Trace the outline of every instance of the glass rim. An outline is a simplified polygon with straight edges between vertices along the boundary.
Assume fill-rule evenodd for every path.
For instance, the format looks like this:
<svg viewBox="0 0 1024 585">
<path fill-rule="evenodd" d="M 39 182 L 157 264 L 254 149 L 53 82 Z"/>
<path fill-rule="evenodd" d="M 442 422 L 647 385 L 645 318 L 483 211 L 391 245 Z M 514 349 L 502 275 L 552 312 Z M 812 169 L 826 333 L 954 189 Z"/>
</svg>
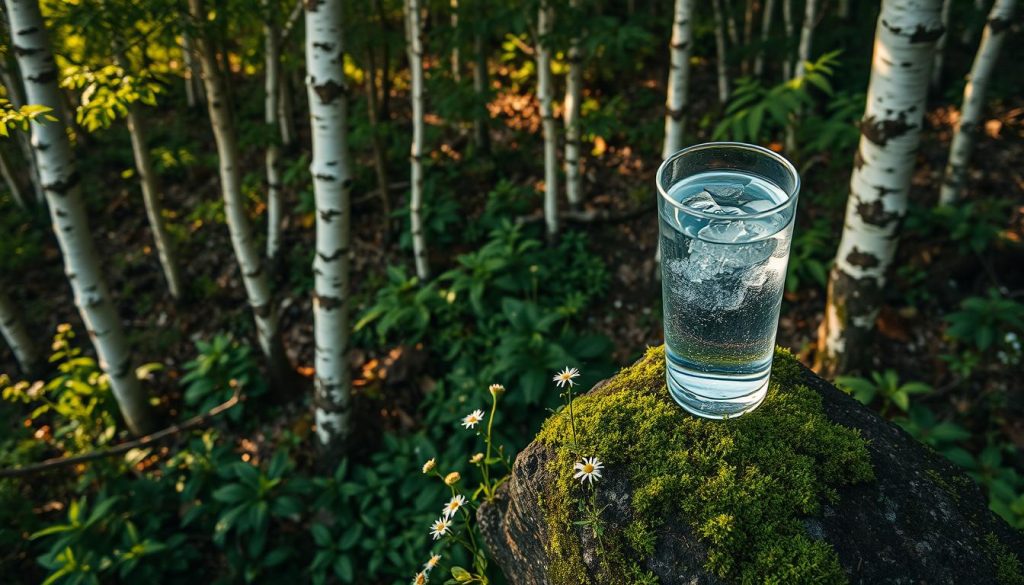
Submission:
<svg viewBox="0 0 1024 585">
<path fill-rule="evenodd" d="M 663 161 L 656 172 L 656 182 L 659 195 L 662 199 L 676 209 L 691 216 L 713 220 L 726 220 L 755 219 L 767 217 L 775 214 L 797 203 L 801 183 L 799 174 L 791 162 L 780 154 L 767 148 L 757 145 L 739 142 L 726 142 L 708 142 L 687 147 L 676 152 Z M 691 208 L 671 198 L 663 185 L 662 178 L 670 164 L 681 157 L 702 150 L 723 148 L 747 150 L 763 156 L 767 156 L 780 164 L 794 178 L 794 184 L 792 190 L 783 190 L 787 196 L 785 200 L 770 208 L 759 212 L 733 215 L 725 215 L 706 212 Z M 775 181 L 770 181 L 775 185 L 781 188 Z"/>
</svg>

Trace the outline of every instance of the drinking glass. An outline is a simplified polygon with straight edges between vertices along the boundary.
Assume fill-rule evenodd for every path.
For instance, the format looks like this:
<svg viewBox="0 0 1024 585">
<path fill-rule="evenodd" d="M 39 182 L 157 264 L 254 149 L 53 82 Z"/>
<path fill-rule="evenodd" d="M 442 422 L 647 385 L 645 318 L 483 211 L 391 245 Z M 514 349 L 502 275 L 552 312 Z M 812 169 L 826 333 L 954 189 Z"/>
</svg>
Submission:
<svg viewBox="0 0 1024 585">
<path fill-rule="evenodd" d="M 721 142 L 701 144 L 684 149 L 666 159 L 657 172 L 667 386 L 674 400 L 694 415 L 718 419 L 735 417 L 754 410 L 766 396 L 800 185 L 798 173 L 790 162 L 771 150 L 750 144 Z"/>
</svg>

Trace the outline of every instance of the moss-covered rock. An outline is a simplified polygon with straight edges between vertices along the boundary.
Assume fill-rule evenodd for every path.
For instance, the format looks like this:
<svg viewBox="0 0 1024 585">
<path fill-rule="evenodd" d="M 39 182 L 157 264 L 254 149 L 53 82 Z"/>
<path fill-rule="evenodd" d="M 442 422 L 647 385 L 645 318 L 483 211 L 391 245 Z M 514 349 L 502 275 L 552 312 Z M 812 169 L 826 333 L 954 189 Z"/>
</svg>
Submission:
<svg viewBox="0 0 1024 585">
<path fill-rule="evenodd" d="M 731 421 L 710 421 L 689 416 L 670 399 L 664 384 L 663 349 L 653 347 L 642 360 L 575 401 L 576 446 L 566 410 L 553 415 L 534 442 L 517 460 L 511 481 L 503 488 L 500 500 L 479 512 L 486 540 L 509 579 L 515 583 L 585 584 L 714 583 L 955 583 L 956 558 L 974 558 L 985 567 L 970 571 L 971 583 L 993 583 L 1012 570 L 1019 538 L 984 509 L 983 500 L 949 464 L 803 368 L 784 350 L 777 351 L 768 397 L 758 411 Z M 607 466 L 595 493 L 572 478 L 573 464 L 584 456 L 596 456 Z M 1001 545 L 999 555 L 985 541 L 990 530 Z M 588 522 L 588 510 L 598 510 L 601 523 Z"/>
</svg>

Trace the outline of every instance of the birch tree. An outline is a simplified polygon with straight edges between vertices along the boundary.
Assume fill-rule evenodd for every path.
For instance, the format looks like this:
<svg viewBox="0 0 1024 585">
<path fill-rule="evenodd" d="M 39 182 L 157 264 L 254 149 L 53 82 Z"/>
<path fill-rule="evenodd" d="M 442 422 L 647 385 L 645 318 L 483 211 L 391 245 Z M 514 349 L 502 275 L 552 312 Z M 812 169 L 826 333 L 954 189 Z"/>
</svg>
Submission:
<svg viewBox="0 0 1024 585">
<path fill-rule="evenodd" d="M 730 87 L 727 64 L 727 55 L 723 16 L 722 11 L 721 0 L 712 0 L 713 13 L 715 25 L 716 59 L 718 91 L 719 102 L 723 104 L 727 103 L 730 95 Z"/>
<path fill-rule="evenodd" d="M 419 0 L 404 0 L 405 23 L 407 52 L 411 73 L 411 90 L 413 135 L 410 152 L 411 178 L 410 219 L 414 258 L 417 276 L 422 280 L 429 278 L 429 268 L 422 215 L 423 191 L 423 176 L 422 161 L 424 145 L 423 62 L 422 27 Z"/>
<path fill-rule="evenodd" d="M 580 111 L 582 96 L 583 73 L 582 56 L 579 45 L 579 36 L 573 34 L 567 54 L 569 67 L 566 80 L 566 90 L 563 109 L 563 120 L 566 138 L 564 167 L 566 176 L 566 187 L 567 199 L 572 209 L 579 209 L 582 203 L 582 193 L 580 175 Z M 580 0 L 570 0 L 570 6 L 574 13 L 580 10 Z M 575 23 L 582 19 L 574 18 Z"/>
<path fill-rule="evenodd" d="M 30 139 L 30 134 L 23 132 L 16 132 L 16 138 L 19 148 L 28 167 L 27 172 L 30 184 L 35 196 L 35 201 L 41 203 L 45 200 L 39 175 L 39 171 Z M 0 79 L 7 91 L 7 98 L 15 108 L 20 108 L 26 104 L 21 81 L 16 62 L 3 62 L 0 66 Z"/>
<path fill-rule="evenodd" d="M 200 66 L 195 58 L 195 51 L 192 40 L 191 34 L 186 29 L 182 34 L 182 39 L 181 43 L 182 51 L 182 58 L 185 70 L 184 80 L 185 78 L 186 102 L 189 108 L 194 108 L 198 105 L 204 103 L 205 98 L 202 87 Z"/>
<path fill-rule="evenodd" d="M 759 78 L 763 76 L 765 60 L 765 54 L 767 50 L 774 11 L 775 0 L 766 0 L 763 9 L 760 35 L 761 41 L 760 45 L 755 56 L 754 67 L 754 76 Z"/>
<path fill-rule="evenodd" d="M 273 301 L 263 255 L 258 251 L 252 236 L 252 229 L 245 206 L 245 200 L 241 190 L 240 163 L 236 132 L 223 76 L 204 28 L 194 39 L 196 55 L 200 63 L 208 110 L 217 150 L 219 174 L 227 224 L 233 249 L 239 265 L 249 304 L 253 310 L 259 346 L 267 358 L 272 375 L 279 380 L 286 372 L 287 364 L 280 338 L 277 309 Z M 189 11 L 195 23 L 203 25 L 208 17 L 202 0 L 189 0 Z"/>
<path fill-rule="evenodd" d="M 282 128 L 279 121 L 280 111 L 280 98 L 282 93 L 280 34 L 277 16 L 277 4 L 268 0 L 261 0 L 264 15 L 263 24 L 264 48 L 264 122 L 266 126 L 268 142 L 265 153 L 265 166 L 267 189 L 267 227 L 266 256 L 270 267 L 276 266 L 280 248 L 283 213 L 283 202 L 281 168 L 281 147 L 277 138 Z"/>
<path fill-rule="evenodd" d="M 791 52 L 789 48 L 789 40 L 793 38 L 794 32 L 794 23 L 792 5 L 792 0 L 782 0 L 783 23 L 786 42 L 783 44 L 786 48 L 785 57 L 782 62 L 782 74 L 783 79 L 791 79 L 791 65 L 790 58 Z"/>
<path fill-rule="evenodd" d="M 29 335 L 22 319 L 21 313 L 15 306 L 4 290 L 0 287 L 0 332 L 10 347 L 23 373 L 27 375 L 34 375 L 40 362 L 40 357 L 37 346 Z"/>
<path fill-rule="evenodd" d="M 665 124 L 665 133 L 661 159 L 665 159 L 682 148 L 683 136 L 688 99 L 690 68 L 689 62 L 692 42 L 692 27 L 691 20 L 693 12 L 694 0 L 675 0 L 674 13 L 670 45 L 670 67 L 667 85 Z"/>
<path fill-rule="evenodd" d="M 95 348 L 101 369 L 109 376 L 110 386 L 128 427 L 133 433 L 140 434 L 152 429 L 153 420 L 146 394 L 135 375 L 129 346 L 109 292 L 89 228 L 86 210 L 82 201 L 80 180 L 65 127 L 60 121 L 64 105 L 57 83 L 58 72 L 46 35 L 46 31 L 37 0 L 4 0 L 12 32 L 12 45 L 24 77 L 27 102 L 52 108 L 58 121 L 31 124 L 32 144 L 39 167 L 41 181 L 56 237 L 64 260 L 65 270 L 73 290 L 75 302 Z"/>
<path fill-rule="evenodd" d="M 952 2 L 952 0 L 944 0 L 942 5 L 941 14 L 942 24 L 944 28 L 944 33 L 937 41 L 934 55 L 934 59 L 931 71 L 931 87 L 933 91 L 937 91 L 940 86 L 943 72 L 945 48 L 949 36 L 949 19 Z"/>
<path fill-rule="evenodd" d="M 908 192 L 915 162 L 926 99 L 933 48 L 942 31 L 940 12 L 942 0 L 883 0 L 881 13 L 877 22 L 870 79 L 858 150 L 854 162 L 842 236 L 829 282 L 825 318 L 819 337 L 818 365 L 828 374 L 854 369 L 862 364 L 867 340 L 873 329 L 886 279 L 899 239 L 899 227 L 906 212 Z"/>
<path fill-rule="evenodd" d="M 310 168 L 313 177 L 316 207 L 316 252 L 313 264 L 315 294 L 313 302 L 315 345 L 315 371 L 314 402 L 317 434 L 322 444 L 332 452 L 338 453 L 350 431 L 350 374 L 347 360 L 349 332 L 349 271 L 351 163 L 347 139 L 347 87 L 343 65 L 343 4 L 341 0 L 306 2 L 306 47 L 307 89 L 310 112 L 313 156 Z"/>
<path fill-rule="evenodd" d="M 817 18 L 816 8 L 817 6 L 817 0 L 805 0 L 805 10 L 796 60 L 792 68 L 793 74 L 792 78 L 800 78 L 804 76 L 806 64 L 809 60 L 812 45 L 813 33 Z"/>
<path fill-rule="evenodd" d="M 538 77 L 538 95 L 544 143 L 545 192 L 544 199 L 544 213 L 547 237 L 551 242 L 558 236 L 559 222 L 557 204 L 558 183 L 557 166 L 557 149 L 556 124 L 553 111 L 553 81 L 550 63 L 551 59 L 550 37 L 553 27 L 554 12 L 549 0 L 541 0 L 538 15 L 536 54 Z"/>
<path fill-rule="evenodd" d="M 980 129 L 988 85 L 1013 18 L 1016 0 L 996 0 L 989 14 L 975 58 L 964 90 L 960 116 L 955 128 L 943 181 L 940 191 L 940 205 L 951 205 L 960 198 L 966 181 L 967 167 L 974 144 Z"/>
<path fill-rule="evenodd" d="M 4 145 L 0 145 L 0 171 L 11 195 L 16 204 L 23 209 L 27 209 L 27 200 L 25 190 L 18 174 L 15 170 L 15 166 L 8 153 Z"/>
</svg>

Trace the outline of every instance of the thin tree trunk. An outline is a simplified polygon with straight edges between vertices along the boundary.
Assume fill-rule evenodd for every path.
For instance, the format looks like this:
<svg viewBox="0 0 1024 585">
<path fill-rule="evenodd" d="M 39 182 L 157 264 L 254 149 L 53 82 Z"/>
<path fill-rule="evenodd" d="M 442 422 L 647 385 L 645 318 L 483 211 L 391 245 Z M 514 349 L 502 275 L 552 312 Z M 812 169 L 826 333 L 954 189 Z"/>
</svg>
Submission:
<svg viewBox="0 0 1024 585">
<path fill-rule="evenodd" d="M 980 128 L 988 85 L 996 64 L 1005 38 L 1012 23 L 1016 0 L 996 0 L 989 14 L 975 58 L 964 91 L 960 117 L 954 132 L 944 179 L 940 192 L 940 205 L 951 205 L 960 198 L 966 181 L 967 167 L 974 144 Z"/>
<path fill-rule="evenodd" d="M 150 152 L 146 144 L 144 118 L 135 102 L 127 106 L 127 124 L 131 141 L 133 154 L 143 196 L 144 205 L 154 240 L 158 256 L 169 291 L 173 298 L 178 299 L 182 294 L 182 284 L 174 247 L 163 220 L 159 184 L 156 173 L 153 168 Z"/>
<path fill-rule="evenodd" d="M 727 55 L 722 8 L 721 4 L 722 0 L 712 0 L 712 4 L 715 24 L 716 60 L 719 102 L 723 105 L 728 102 L 730 93 L 730 87 L 727 64 Z"/>
<path fill-rule="evenodd" d="M 473 69 L 473 88 L 479 102 L 474 118 L 474 140 L 479 152 L 486 153 L 490 152 L 489 115 L 485 102 L 487 94 L 488 82 L 488 68 L 486 47 L 484 33 L 476 31 L 474 37 L 474 45 L 475 61 Z"/>
<path fill-rule="evenodd" d="M 411 72 L 412 84 L 411 90 L 413 126 L 413 135 L 410 152 L 411 176 L 410 217 L 414 256 L 417 276 L 422 280 L 429 278 L 429 268 L 422 215 L 423 177 L 422 162 L 424 146 L 423 66 L 422 28 L 419 0 L 405 0 L 407 49 Z"/>
<path fill-rule="evenodd" d="M 8 159 L 8 155 L 5 148 L 0 148 L 0 171 L 11 195 L 17 205 L 23 209 L 27 209 L 26 199 L 22 183 L 18 175 L 14 170 L 13 162 Z"/>
<path fill-rule="evenodd" d="M 461 72 L 460 49 L 458 41 L 459 17 L 459 7 L 458 0 L 450 0 L 450 5 L 451 11 L 450 22 L 453 33 L 454 40 L 451 52 L 451 67 L 453 79 L 456 83 L 461 82 Z"/>
<path fill-rule="evenodd" d="M 583 75 L 582 58 L 579 46 L 579 36 L 574 36 L 570 41 L 568 53 L 569 68 L 566 81 L 566 92 L 564 102 L 564 122 L 566 139 L 564 167 L 565 165 L 567 199 L 572 209 L 579 209 L 582 203 L 582 192 L 580 176 L 580 111 L 582 96 Z M 571 9 L 578 10 L 580 6 L 580 0 L 570 0 Z"/>
<path fill-rule="evenodd" d="M 135 375 L 128 343 L 111 298 L 88 225 L 87 214 L 81 196 L 80 181 L 65 126 L 59 122 L 31 123 L 32 142 L 40 169 L 40 174 L 55 234 L 64 258 L 65 269 L 74 292 L 75 302 L 98 355 L 100 367 L 108 375 L 112 391 L 129 428 L 133 433 L 140 434 L 153 428 L 153 420 L 146 394 Z M 24 77 L 27 102 L 51 107 L 59 121 L 62 117 L 63 103 L 57 84 L 58 73 L 46 36 L 46 31 L 37 0 L 5 0 L 12 31 L 13 49 Z"/>
<path fill-rule="evenodd" d="M 762 13 L 761 32 L 761 42 L 755 57 L 753 74 L 757 78 L 763 77 L 765 60 L 765 54 L 768 49 L 768 41 L 770 34 L 774 10 L 775 0 L 765 0 Z"/>
<path fill-rule="evenodd" d="M 785 41 L 783 45 L 785 49 L 784 56 L 782 61 L 783 79 L 787 80 L 791 79 L 791 56 L 790 43 L 794 33 L 794 25 L 792 5 L 792 0 L 782 0 L 783 18 L 785 37 Z"/>
<path fill-rule="evenodd" d="M 278 115 L 281 144 L 285 150 L 290 152 L 294 147 L 296 140 L 294 97 L 291 84 L 289 82 L 287 76 L 279 73 L 279 86 Z"/>
<path fill-rule="evenodd" d="M 44 196 L 38 168 L 30 138 L 30 133 L 22 132 L 16 132 L 18 145 L 22 152 L 22 156 L 28 165 L 27 171 L 31 185 L 35 195 L 35 201 L 43 204 Z M 25 104 L 25 98 L 21 82 L 21 77 L 18 71 L 17 63 L 12 61 L 9 66 L 0 68 L 0 79 L 9 92 L 7 96 L 13 107 L 20 108 Z"/>
<path fill-rule="evenodd" d="M 671 62 L 667 85 L 665 124 L 665 133 L 661 159 L 665 159 L 682 148 L 688 99 L 690 68 L 689 62 L 692 43 L 692 19 L 694 0 L 675 0 L 674 14 L 670 47 Z"/>
<path fill-rule="evenodd" d="M 944 29 L 943 35 L 937 41 L 935 50 L 934 59 L 931 71 L 931 87 L 933 91 L 938 91 L 940 88 L 943 70 L 945 45 L 949 36 L 949 19 L 952 0 L 944 0 L 942 6 L 941 18 Z"/>
<path fill-rule="evenodd" d="M 254 313 L 259 346 L 266 357 L 273 377 L 279 381 L 286 375 L 287 366 L 279 331 L 277 309 L 274 303 L 263 258 L 252 237 L 252 231 L 241 186 L 237 136 L 223 77 L 207 36 L 202 34 L 194 39 L 207 98 L 208 111 L 218 152 L 219 172 L 227 222 L 234 251 L 239 264 L 243 282 L 249 303 Z M 206 22 L 206 15 L 203 0 L 189 0 L 189 11 L 196 22 Z"/>
<path fill-rule="evenodd" d="M 843 20 L 849 20 L 851 13 L 851 0 L 839 0 L 838 5 L 838 10 L 837 10 L 839 18 Z"/>
<path fill-rule="evenodd" d="M 974 36 L 976 33 L 975 27 L 970 26 L 970 20 L 967 26 L 962 27 L 961 42 L 964 45 L 969 45 L 973 44 Z M 986 5 L 986 0 L 974 0 L 974 7 L 977 12 L 984 12 Z"/>
<path fill-rule="evenodd" d="M 314 298 L 315 374 L 314 397 L 316 430 L 321 443 L 335 457 L 341 453 L 351 429 L 350 412 L 351 386 L 348 359 L 349 321 L 348 316 L 349 297 L 350 191 L 352 177 L 347 138 L 347 88 L 343 65 L 343 0 L 323 0 L 318 3 L 306 2 L 306 46 L 307 86 L 311 125 L 313 157 L 310 168 L 313 177 L 316 205 L 316 254 L 314 259 L 315 291 Z"/>
<path fill-rule="evenodd" d="M 793 66 L 793 78 L 799 78 L 804 76 L 806 64 L 810 58 L 813 37 L 813 33 L 817 18 L 816 8 L 817 6 L 817 0 L 806 0 L 804 18 L 802 25 L 799 45 L 797 53 L 796 61 Z"/>
<path fill-rule="evenodd" d="M 280 108 L 279 101 L 281 94 L 281 59 L 280 36 L 275 16 L 275 11 L 268 0 L 261 0 L 264 14 L 264 122 L 267 126 L 269 142 L 265 154 L 265 162 L 267 186 L 267 228 L 266 255 L 269 267 L 277 268 L 280 252 L 283 215 L 283 200 L 281 170 L 281 147 L 275 135 L 279 133 L 282 127 L 279 119 Z"/>
<path fill-rule="evenodd" d="M 536 55 L 538 74 L 538 98 L 540 106 L 544 144 L 545 191 L 544 200 L 544 214 L 548 241 L 555 241 L 559 231 L 559 222 L 557 205 L 558 183 L 556 122 L 553 111 L 553 83 L 550 62 L 551 58 L 550 41 L 554 15 L 550 0 L 543 0 L 539 9 L 536 48 Z"/>
<path fill-rule="evenodd" d="M 376 59 L 374 53 L 374 43 L 370 42 L 367 46 L 367 59 L 368 67 L 364 87 L 367 100 L 367 109 L 371 130 L 371 142 L 381 204 L 383 241 L 387 243 L 390 239 L 391 207 L 386 152 L 380 136 L 380 121 L 378 117 L 378 105 L 376 84 L 377 76 Z"/>
<path fill-rule="evenodd" d="M 185 84 L 187 104 L 189 108 L 193 108 L 205 102 L 205 98 L 201 81 L 201 73 L 199 65 L 194 58 L 195 50 L 193 45 L 191 36 L 188 31 L 184 31 L 182 35 L 182 49 L 183 61 L 186 69 Z"/>
<path fill-rule="evenodd" d="M 908 193 L 915 163 L 928 87 L 929 73 L 935 41 L 941 33 L 941 0 L 884 0 L 876 29 L 872 67 L 858 151 L 855 157 L 843 233 L 829 281 L 825 318 L 819 336 L 818 366 L 828 375 L 856 369 L 864 363 L 886 280 L 899 240 L 899 229 L 906 211 Z"/>
<path fill-rule="evenodd" d="M 721 0 L 728 31 L 728 38 L 733 49 L 736 49 L 742 46 L 731 0 Z"/>
<path fill-rule="evenodd" d="M 753 24 L 757 7 L 757 0 L 746 0 L 743 25 L 743 41 L 746 52 L 741 64 L 741 70 L 744 75 L 749 74 L 751 69 L 751 62 L 749 52 L 750 47 L 753 43 Z"/>
<path fill-rule="evenodd" d="M 41 361 L 37 346 L 29 335 L 22 319 L 22 313 L 15 306 L 4 290 L 0 289 L 0 332 L 10 347 L 23 373 L 28 377 L 36 374 Z"/>
</svg>

